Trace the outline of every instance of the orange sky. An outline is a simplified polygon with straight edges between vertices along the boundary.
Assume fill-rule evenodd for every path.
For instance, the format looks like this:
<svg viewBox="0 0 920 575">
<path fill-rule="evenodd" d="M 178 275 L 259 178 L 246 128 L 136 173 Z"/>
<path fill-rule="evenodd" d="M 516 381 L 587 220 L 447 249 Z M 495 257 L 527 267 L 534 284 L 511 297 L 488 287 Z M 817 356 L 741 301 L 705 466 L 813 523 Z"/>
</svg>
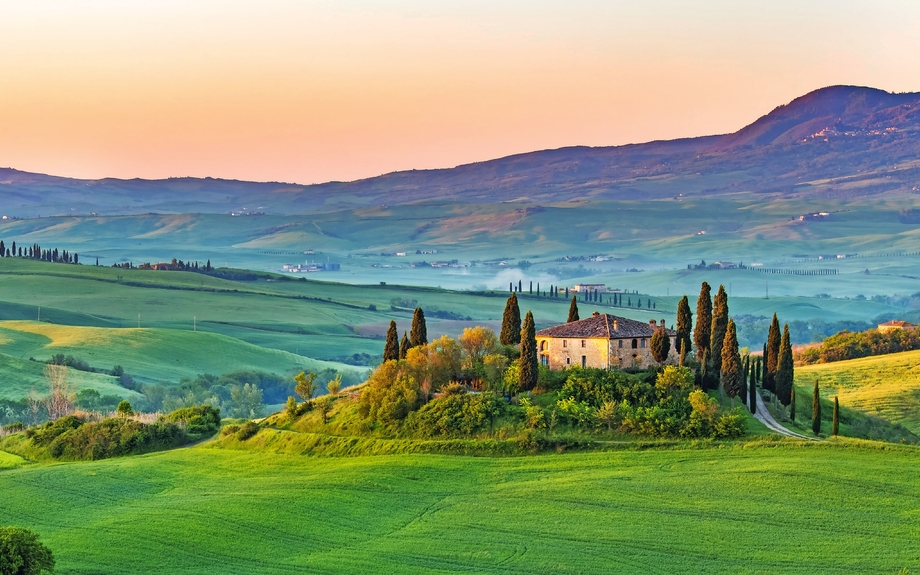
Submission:
<svg viewBox="0 0 920 575">
<path fill-rule="evenodd" d="M 361 1 L 29 0 L 0 2 L 0 166 L 78 177 L 133 177 L 204 176 L 308 183 L 359 178 L 401 169 L 444 167 L 526 151 L 570 145 L 607 145 L 734 131 L 776 106 L 815 88 L 838 83 L 869 85 L 893 91 L 920 91 L 920 3 L 903 1 L 854 2 L 845 0 L 772 1 L 757 10 L 737 1 L 422 1 Z"/>
</svg>

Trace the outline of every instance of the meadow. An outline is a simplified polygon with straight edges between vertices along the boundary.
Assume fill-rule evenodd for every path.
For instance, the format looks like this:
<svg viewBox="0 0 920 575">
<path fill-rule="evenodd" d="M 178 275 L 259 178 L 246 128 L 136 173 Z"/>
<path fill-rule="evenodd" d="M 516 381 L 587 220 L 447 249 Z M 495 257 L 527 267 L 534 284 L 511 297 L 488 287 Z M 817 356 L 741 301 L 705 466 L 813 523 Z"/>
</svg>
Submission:
<svg viewBox="0 0 920 575">
<path fill-rule="evenodd" d="M 0 471 L 0 492 L 4 493 L 0 524 L 24 525 L 36 531 L 55 552 L 60 573 L 304 573 L 347 572 L 431 573 L 457 572 L 538 573 L 732 572 L 737 573 L 896 573 L 902 568 L 920 568 L 920 537 L 915 510 L 920 507 L 914 475 L 920 453 L 911 447 L 889 447 L 845 441 L 826 444 L 759 442 L 704 446 L 497 458 L 425 455 L 372 456 L 329 458 L 196 448 L 91 463 L 27 466 Z"/>
</svg>

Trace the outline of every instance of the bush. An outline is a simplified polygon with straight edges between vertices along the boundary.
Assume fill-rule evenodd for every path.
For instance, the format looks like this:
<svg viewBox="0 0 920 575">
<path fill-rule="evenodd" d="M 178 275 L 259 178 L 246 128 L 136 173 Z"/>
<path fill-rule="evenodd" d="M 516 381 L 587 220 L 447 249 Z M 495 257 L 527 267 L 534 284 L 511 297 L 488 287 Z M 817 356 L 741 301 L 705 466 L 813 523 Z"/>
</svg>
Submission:
<svg viewBox="0 0 920 575">
<path fill-rule="evenodd" d="M 228 436 L 237 433 L 240 429 L 240 425 L 231 424 L 226 426 L 221 429 L 221 436 Z"/>
<path fill-rule="evenodd" d="M 473 434 L 490 426 L 496 417 L 504 412 L 505 402 L 493 393 L 470 394 L 461 389 L 448 388 L 448 392 L 441 397 L 431 401 L 409 416 L 407 423 L 410 428 L 423 437 L 458 437 Z"/>
<path fill-rule="evenodd" d="M 12 527 L 0 527 L 0 572 L 4 575 L 40 575 L 46 573 L 53 573 L 55 564 L 52 552 L 45 545 L 38 541 L 37 535 L 27 529 Z"/>
<path fill-rule="evenodd" d="M 48 446 L 48 452 L 52 457 L 76 460 L 96 460 L 112 457 L 143 453 L 177 446 L 188 442 L 189 438 L 179 426 L 173 423 L 158 422 L 150 425 L 131 420 L 119 418 L 110 418 L 99 422 L 87 423 L 58 435 Z"/>
<path fill-rule="evenodd" d="M 84 420 L 70 414 L 55 421 L 50 421 L 40 426 L 26 430 L 26 436 L 31 439 L 34 445 L 42 447 L 50 445 L 55 439 L 69 431 L 75 430 L 84 424 Z"/>
<path fill-rule="evenodd" d="M 220 426 L 220 409 L 209 405 L 201 405 L 176 410 L 159 418 L 159 422 L 170 423 L 183 423 L 188 434 L 200 435 L 213 434 Z"/>
<path fill-rule="evenodd" d="M 257 424 L 251 421 L 248 421 L 241 426 L 236 433 L 236 437 L 241 441 L 247 440 L 257 434 L 260 428 Z"/>
</svg>

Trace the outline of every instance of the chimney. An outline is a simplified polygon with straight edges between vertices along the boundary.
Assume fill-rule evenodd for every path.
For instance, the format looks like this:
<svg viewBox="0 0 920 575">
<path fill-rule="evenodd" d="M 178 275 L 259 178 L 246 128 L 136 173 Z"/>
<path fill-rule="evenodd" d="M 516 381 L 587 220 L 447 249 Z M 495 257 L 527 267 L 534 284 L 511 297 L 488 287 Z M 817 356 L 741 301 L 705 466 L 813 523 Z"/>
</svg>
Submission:
<svg viewBox="0 0 920 575">
<path fill-rule="evenodd" d="M 651 319 L 649 322 L 650 326 L 654 328 L 655 327 L 657 327 L 657 324 L 655 319 Z"/>
<path fill-rule="evenodd" d="M 618 331 L 618 321 L 614 319 L 613 326 L 614 331 Z"/>
<path fill-rule="evenodd" d="M 666 327 L 666 323 L 664 318 L 662 318 L 660 322 L 660 327 L 664 328 Z"/>
<path fill-rule="evenodd" d="M 598 311 L 594 311 L 592 315 L 592 317 L 598 317 L 600 315 Z"/>
</svg>

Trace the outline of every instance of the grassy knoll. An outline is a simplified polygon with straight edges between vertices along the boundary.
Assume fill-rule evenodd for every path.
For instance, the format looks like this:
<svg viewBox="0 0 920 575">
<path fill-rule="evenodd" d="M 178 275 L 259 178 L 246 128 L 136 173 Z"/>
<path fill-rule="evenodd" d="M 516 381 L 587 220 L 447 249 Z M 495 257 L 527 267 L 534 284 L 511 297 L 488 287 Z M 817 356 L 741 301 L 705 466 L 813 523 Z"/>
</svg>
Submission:
<svg viewBox="0 0 920 575">
<path fill-rule="evenodd" d="M 22 466 L 28 462 L 20 456 L 2 451 L 0 451 L 0 470 L 11 469 Z"/>
<path fill-rule="evenodd" d="M 920 350 L 830 363 L 796 367 L 796 385 L 803 387 L 798 393 L 808 392 L 805 398 L 810 410 L 811 400 L 811 389 L 816 378 L 819 382 L 822 397 L 829 398 L 838 395 L 841 406 L 849 407 L 899 423 L 916 433 L 920 432 Z"/>
<path fill-rule="evenodd" d="M 503 458 L 421 455 L 336 458 L 310 458 L 264 453 L 196 448 L 99 462 L 26 467 L 0 472 L 0 523 L 26 526 L 38 532 L 55 553 L 61 573 L 145 572 L 200 573 L 430 572 L 549 573 L 654 572 L 895 573 L 903 567 L 917 569 L 920 543 L 914 510 L 920 506 L 912 471 L 920 460 L 915 448 L 878 449 L 849 443 L 804 446 L 791 443 L 739 443 L 709 448 L 611 452 Z"/>
<path fill-rule="evenodd" d="M 239 370 L 258 370 L 283 374 L 301 371 L 319 371 L 326 368 L 341 369 L 354 369 L 344 365 L 314 360 L 287 352 L 260 347 L 225 336 L 213 333 L 151 328 L 105 328 L 65 326 L 36 322 L 9 321 L 0 323 L 0 352 L 7 351 L 43 361 L 57 354 L 71 355 L 81 358 L 95 368 L 109 369 L 120 364 L 129 374 L 142 382 L 175 381 L 183 377 L 194 377 L 201 373 L 219 374 Z M 70 370 L 84 378 L 105 376 Z M 42 365 L 33 363 L 40 376 Z M 79 381 L 74 382 L 82 389 Z"/>
<path fill-rule="evenodd" d="M 43 373 L 44 363 L 25 360 L 1 353 L 0 354 L 0 399 L 18 400 L 29 395 L 33 389 L 40 396 L 47 395 L 48 383 Z M 94 389 L 102 395 L 112 395 L 128 399 L 137 398 L 138 394 L 119 385 L 117 378 L 105 374 L 84 372 L 72 369 L 68 371 L 70 381 L 78 390 L 89 389 Z M 4 350 L 0 343 L 0 352 Z M 6 340 L 0 336 L 0 341 Z"/>
</svg>

